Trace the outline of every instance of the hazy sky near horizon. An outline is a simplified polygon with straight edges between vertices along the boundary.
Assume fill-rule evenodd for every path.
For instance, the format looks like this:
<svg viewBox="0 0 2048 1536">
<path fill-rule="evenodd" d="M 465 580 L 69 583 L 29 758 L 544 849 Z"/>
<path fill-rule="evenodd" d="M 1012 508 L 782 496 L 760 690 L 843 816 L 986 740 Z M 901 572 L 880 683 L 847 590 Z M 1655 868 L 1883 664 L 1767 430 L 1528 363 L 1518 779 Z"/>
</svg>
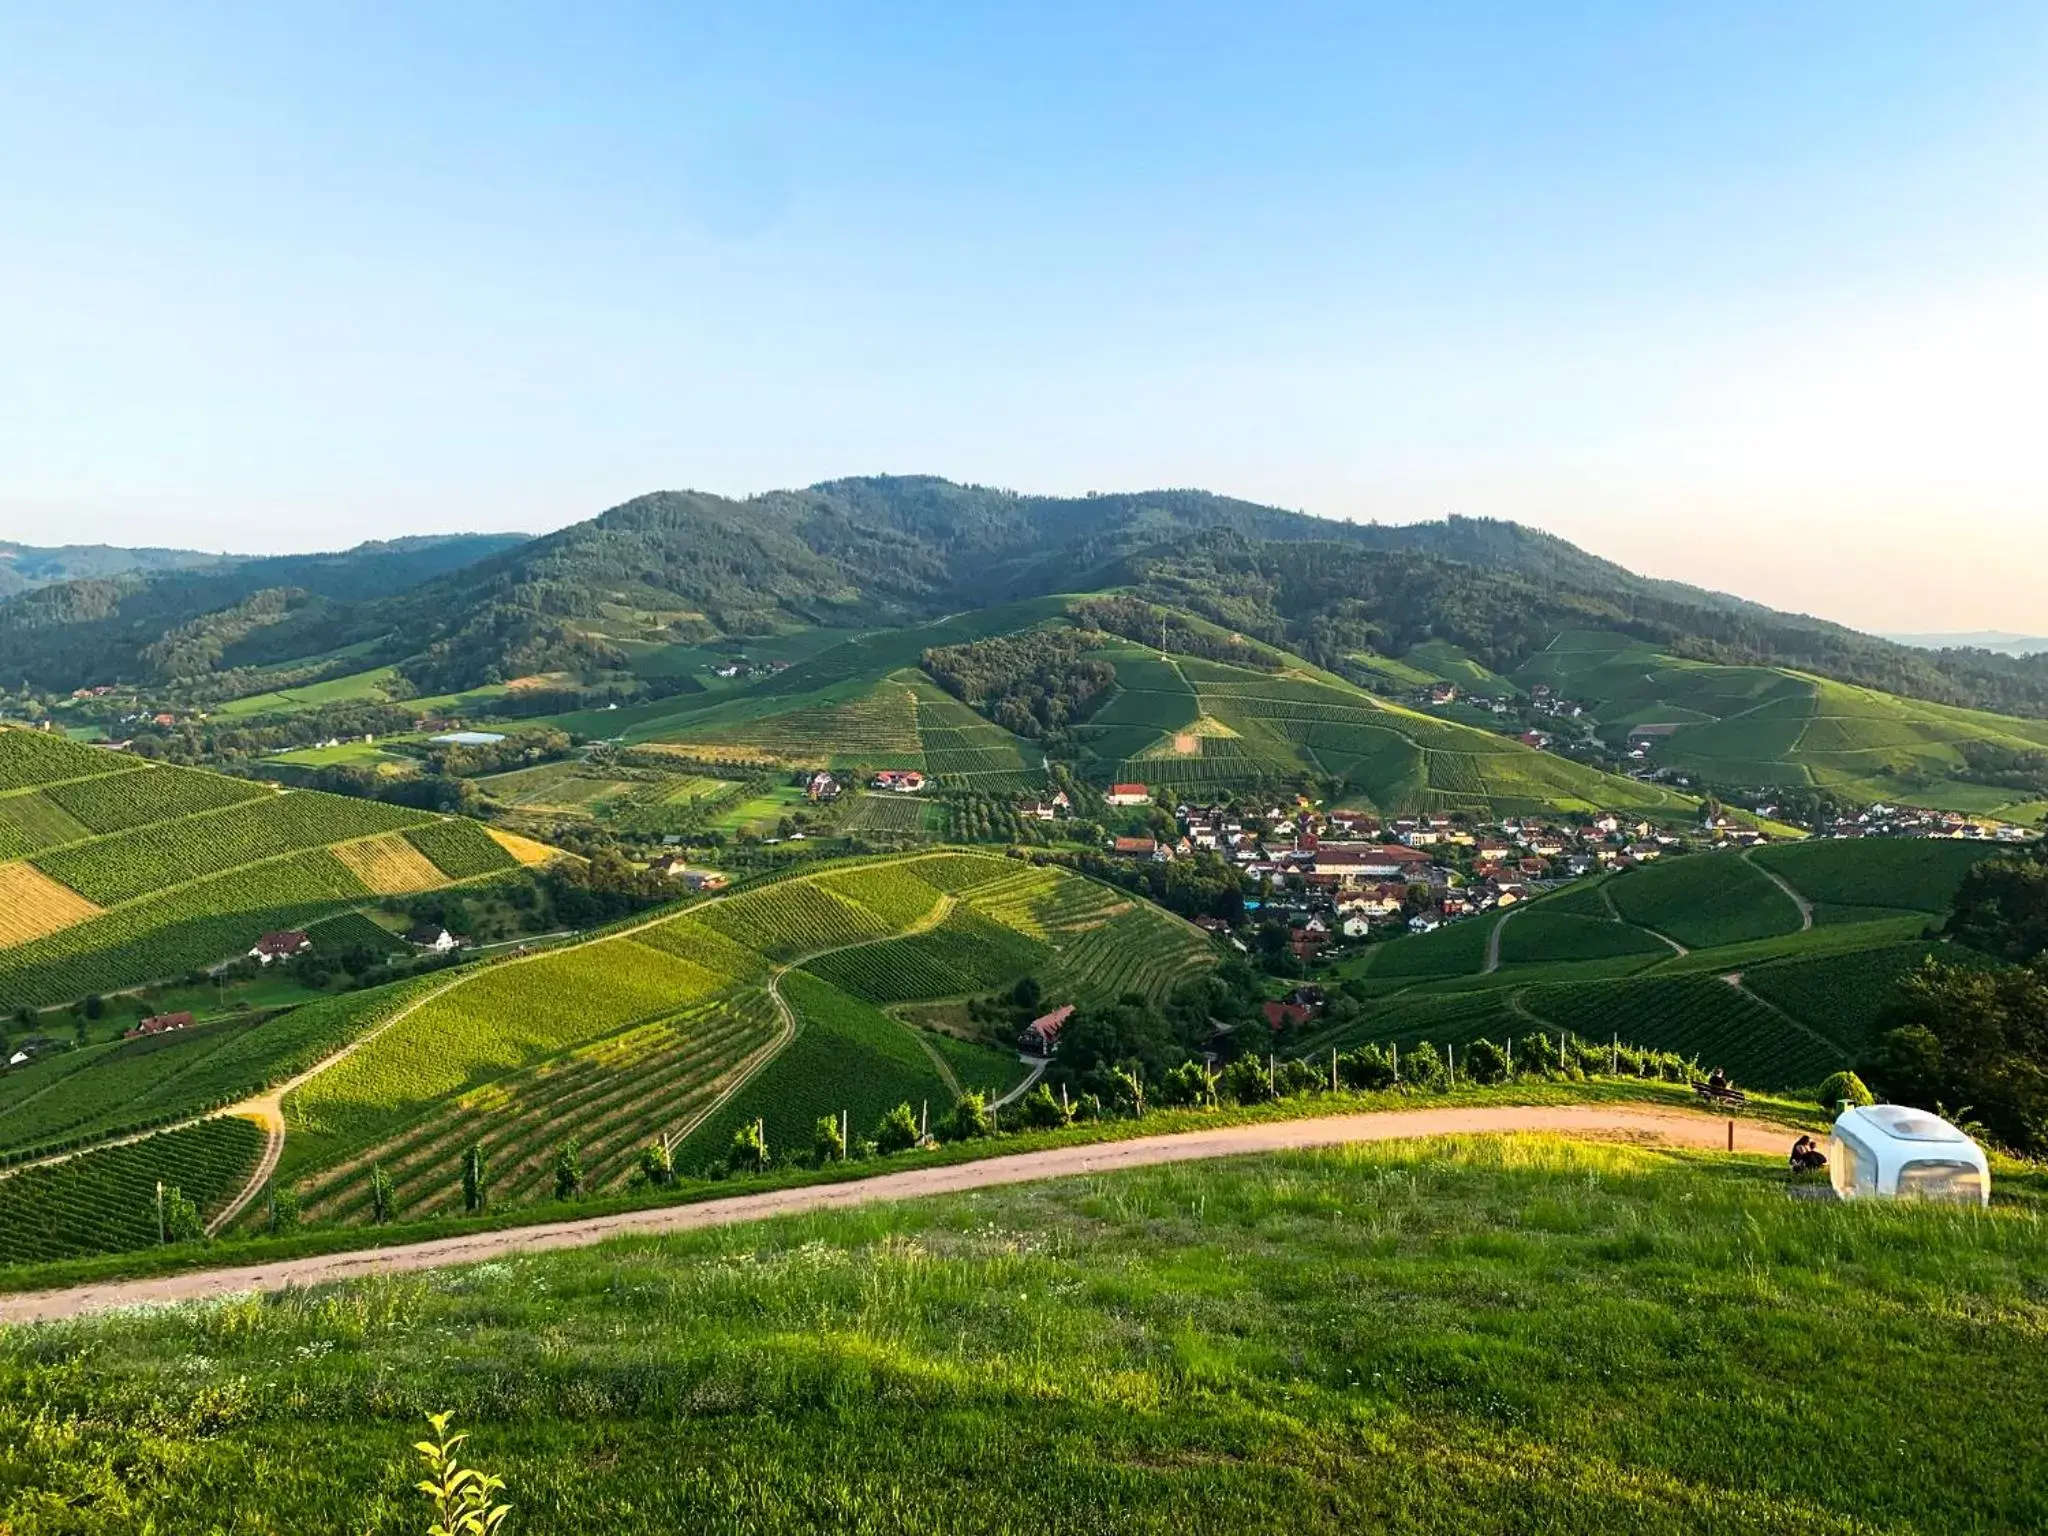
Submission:
<svg viewBox="0 0 2048 1536">
<path fill-rule="evenodd" d="M 748 492 L 854 473 L 928 473 L 1049 492 L 1195 485 L 1337 517 L 1406 521 L 1456 512 L 1526 520 L 1631 566 L 1872 628 L 2048 630 L 2048 387 L 2048 5 L 2021 3 L 1227 5 L 208 5 L 0 4 L 0 537 L 294 551 L 425 530 L 554 528 L 656 487 Z"/>
</svg>

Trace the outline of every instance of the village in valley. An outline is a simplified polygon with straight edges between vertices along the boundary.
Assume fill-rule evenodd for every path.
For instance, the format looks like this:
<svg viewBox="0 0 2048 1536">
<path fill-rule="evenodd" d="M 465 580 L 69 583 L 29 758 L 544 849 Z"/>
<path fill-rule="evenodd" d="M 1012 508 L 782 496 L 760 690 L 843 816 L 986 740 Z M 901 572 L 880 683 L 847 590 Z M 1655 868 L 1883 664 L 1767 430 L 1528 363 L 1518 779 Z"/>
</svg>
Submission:
<svg viewBox="0 0 2048 1536">
<path fill-rule="evenodd" d="M 1668 855 L 1752 848 L 1774 840 L 1756 816 L 1732 815 L 1710 799 L 1697 825 L 1674 827 L 1606 811 L 1574 817 L 1480 819 L 1463 813 L 1384 817 L 1368 810 L 1320 807 L 1297 795 L 1294 803 L 1178 802 L 1169 809 L 1175 835 L 1111 835 L 1106 850 L 1118 860 L 1162 863 L 1212 854 L 1237 870 L 1243 890 L 1244 923 L 1236 926 L 1216 916 L 1197 917 L 1197 925 L 1246 951 L 1239 929 L 1284 922 L 1289 930 L 1288 949 L 1304 964 L 1339 956 L 1361 945 L 1501 911 L 1575 880 L 1634 869 Z M 1812 835 L 1824 838 L 1931 838 L 2012 842 L 2031 840 L 2029 831 L 1943 812 L 1879 804 L 1818 825 Z M 1120 783 L 1104 795 L 1106 805 L 1128 809 L 1154 806 L 1154 792 L 1143 783 Z"/>
</svg>

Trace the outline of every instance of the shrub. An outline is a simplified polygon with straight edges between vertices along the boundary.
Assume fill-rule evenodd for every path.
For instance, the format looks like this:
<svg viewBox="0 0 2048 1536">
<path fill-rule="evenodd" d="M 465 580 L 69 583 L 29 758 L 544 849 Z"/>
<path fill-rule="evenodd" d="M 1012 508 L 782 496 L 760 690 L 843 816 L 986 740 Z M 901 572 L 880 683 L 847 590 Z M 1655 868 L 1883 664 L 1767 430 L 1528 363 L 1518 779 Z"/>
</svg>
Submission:
<svg viewBox="0 0 2048 1536">
<path fill-rule="evenodd" d="M 656 1188 L 667 1188 L 675 1183 L 673 1152 L 667 1137 L 664 1136 L 641 1151 L 639 1162 L 640 1175 L 647 1184 Z"/>
<path fill-rule="evenodd" d="M 770 1158 L 762 1122 L 758 1119 L 736 1130 L 727 1154 L 726 1166 L 734 1173 L 759 1173 L 769 1168 Z"/>
<path fill-rule="evenodd" d="M 161 1198 L 161 1222 L 163 1239 L 169 1243 L 203 1240 L 206 1236 L 197 1206 L 176 1186 L 163 1187 Z"/>
<path fill-rule="evenodd" d="M 1465 1051 L 1464 1070 L 1470 1081 L 1482 1085 L 1495 1085 L 1505 1082 L 1509 1075 L 1508 1059 L 1502 1049 L 1486 1039 L 1481 1038 L 1470 1042 Z"/>
<path fill-rule="evenodd" d="M 821 1166 L 844 1161 L 848 1152 L 839 1117 L 835 1115 L 819 1117 L 814 1126 L 813 1141 L 814 1160 Z"/>
<path fill-rule="evenodd" d="M 1104 1106 L 1099 1096 L 1091 1092 L 1082 1093 L 1074 1102 L 1072 1114 L 1075 1122 L 1091 1122 L 1104 1118 Z"/>
<path fill-rule="evenodd" d="M 1217 1103 L 1216 1080 L 1201 1062 L 1188 1060 L 1171 1069 L 1162 1080 L 1159 1091 L 1159 1101 L 1167 1106 L 1211 1108 Z"/>
<path fill-rule="evenodd" d="M 1257 1058 L 1248 1055 L 1238 1057 L 1227 1065 L 1219 1075 L 1217 1081 L 1218 1094 L 1228 1102 L 1238 1105 L 1253 1105 L 1265 1102 L 1273 1097 L 1273 1089 L 1265 1064 Z"/>
<path fill-rule="evenodd" d="M 555 1198 L 559 1200 L 573 1199 L 582 1192 L 583 1173 L 578 1142 L 572 1137 L 559 1148 L 555 1164 Z"/>
<path fill-rule="evenodd" d="M 1537 1032 L 1526 1035 L 1514 1044 L 1517 1069 L 1526 1074 L 1547 1074 L 1556 1071 L 1559 1063 L 1558 1042 L 1546 1033 Z"/>
<path fill-rule="evenodd" d="M 462 1178 L 465 1211 L 471 1214 L 479 1213 L 484 1207 L 486 1196 L 486 1166 L 484 1153 L 480 1143 L 473 1143 L 464 1154 Z"/>
<path fill-rule="evenodd" d="M 492 1503 L 493 1496 L 505 1487 L 502 1478 L 460 1465 L 456 1453 L 468 1435 L 448 1432 L 452 1414 L 442 1413 L 427 1416 L 436 1438 L 415 1445 L 428 1476 L 415 1486 L 433 1503 L 436 1519 L 429 1536 L 496 1536 L 510 1511 L 510 1506 Z"/>
<path fill-rule="evenodd" d="M 392 1178 L 381 1166 L 373 1166 L 370 1179 L 372 1219 L 375 1224 L 384 1224 L 390 1221 L 394 1212 L 395 1188 Z"/>
<path fill-rule="evenodd" d="M 289 1188 L 279 1188 L 273 1185 L 269 1191 L 269 1230 L 272 1235 L 279 1235 L 296 1229 L 300 1224 L 302 1216 L 301 1205 L 297 1192 Z"/>
<path fill-rule="evenodd" d="M 878 1126 L 875 1141 L 878 1151 L 885 1155 L 909 1149 L 916 1146 L 920 1138 L 916 1115 L 907 1102 L 903 1103 L 885 1113 Z"/>
<path fill-rule="evenodd" d="M 1832 1109 L 1843 1100 L 1858 1107 L 1875 1103 L 1874 1095 L 1854 1071 L 1843 1070 L 1833 1073 L 1822 1082 L 1818 1091 L 1818 1102 L 1825 1108 Z"/>
<path fill-rule="evenodd" d="M 1275 1091 L 1277 1096 L 1288 1097 L 1304 1096 L 1327 1087 L 1327 1073 L 1307 1061 L 1296 1059 L 1278 1063 L 1275 1072 Z"/>
<path fill-rule="evenodd" d="M 994 1135 L 995 1129 L 985 1095 L 977 1091 L 964 1092 L 956 1101 L 950 1116 L 941 1129 L 941 1140 L 962 1141 L 987 1138 Z"/>
<path fill-rule="evenodd" d="M 1401 1053 L 1401 1077 L 1404 1082 L 1420 1088 L 1440 1089 L 1447 1085 L 1448 1075 L 1444 1060 L 1432 1044 L 1426 1040 L 1417 1042 Z"/>
<path fill-rule="evenodd" d="M 1134 1118 L 1142 1118 L 1146 1109 L 1145 1089 L 1142 1077 L 1135 1067 L 1113 1067 L 1106 1072 L 1111 1105 L 1119 1112 Z"/>
<path fill-rule="evenodd" d="M 1042 1083 L 1020 1102 L 1018 1114 L 1020 1124 L 1027 1129 L 1059 1129 L 1070 1123 L 1075 1111 L 1056 1096 Z"/>
<path fill-rule="evenodd" d="M 1338 1066 L 1340 1081 L 1349 1088 L 1370 1091 L 1382 1090 L 1391 1086 L 1394 1080 L 1392 1062 L 1385 1048 L 1375 1044 L 1366 1044 L 1339 1058 Z"/>
</svg>

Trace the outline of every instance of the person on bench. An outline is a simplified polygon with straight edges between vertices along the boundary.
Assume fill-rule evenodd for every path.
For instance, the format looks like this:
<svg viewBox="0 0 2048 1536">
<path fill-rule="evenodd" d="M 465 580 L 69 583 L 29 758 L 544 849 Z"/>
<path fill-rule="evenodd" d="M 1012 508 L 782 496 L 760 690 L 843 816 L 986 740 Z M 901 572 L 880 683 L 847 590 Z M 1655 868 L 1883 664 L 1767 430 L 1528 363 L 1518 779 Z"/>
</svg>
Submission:
<svg viewBox="0 0 2048 1536">
<path fill-rule="evenodd" d="M 1728 1077 L 1723 1068 L 1716 1066 L 1710 1074 L 1707 1080 L 1707 1086 L 1712 1093 L 1718 1096 L 1726 1093 L 1730 1086 Z"/>
</svg>

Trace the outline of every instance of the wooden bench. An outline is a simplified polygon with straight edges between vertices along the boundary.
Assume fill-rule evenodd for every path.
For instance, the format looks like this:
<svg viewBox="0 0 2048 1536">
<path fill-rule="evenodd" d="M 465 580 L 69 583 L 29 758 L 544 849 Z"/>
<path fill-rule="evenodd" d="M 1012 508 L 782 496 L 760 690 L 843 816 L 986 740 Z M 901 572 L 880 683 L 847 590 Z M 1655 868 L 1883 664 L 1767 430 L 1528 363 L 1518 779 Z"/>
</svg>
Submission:
<svg viewBox="0 0 2048 1536">
<path fill-rule="evenodd" d="M 1704 1102 L 1715 1106 L 1739 1109 L 1746 1105 L 1746 1095 L 1743 1091 L 1730 1087 L 1717 1089 L 1705 1081 L 1697 1081 L 1692 1084 L 1695 1095 Z"/>
</svg>

